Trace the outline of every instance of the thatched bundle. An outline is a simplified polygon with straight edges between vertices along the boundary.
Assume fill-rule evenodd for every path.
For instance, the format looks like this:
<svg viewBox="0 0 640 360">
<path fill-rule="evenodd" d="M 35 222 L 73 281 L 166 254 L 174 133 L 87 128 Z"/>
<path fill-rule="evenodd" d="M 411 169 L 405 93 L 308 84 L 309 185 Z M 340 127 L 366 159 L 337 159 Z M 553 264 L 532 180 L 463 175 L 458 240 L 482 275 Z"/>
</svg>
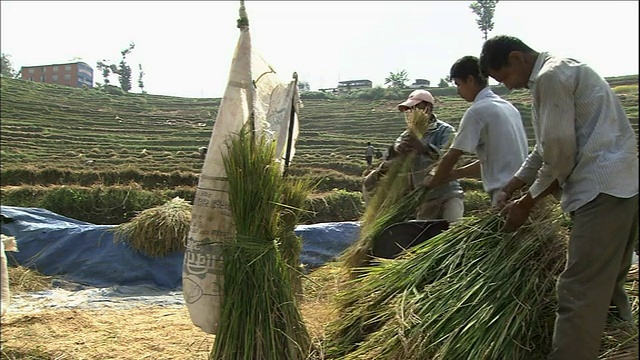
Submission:
<svg viewBox="0 0 640 360">
<path fill-rule="evenodd" d="M 144 210 L 138 214 L 130 221 L 119 225 L 113 228 L 114 236 L 114 241 L 127 243 L 136 250 L 150 257 L 163 257 L 175 252 L 184 252 L 191 221 L 191 204 L 182 198 L 176 197 L 159 206 Z"/>
<path fill-rule="evenodd" d="M 299 204 L 310 188 L 302 182 L 287 183 L 280 172 L 280 166 L 275 161 L 275 143 L 243 129 L 239 134 L 230 139 L 228 153 L 223 159 L 229 185 L 229 203 L 236 230 L 235 240 L 222 245 L 224 280 L 220 323 L 210 359 L 230 359 L 299 360 L 306 359 L 310 352 L 311 341 L 295 300 L 292 269 L 297 268 L 300 247 L 299 240 L 290 234 L 295 226 L 290 223 L 298 219 L 299 209 L 282 202 L 288 201 Z"/>
</svg>

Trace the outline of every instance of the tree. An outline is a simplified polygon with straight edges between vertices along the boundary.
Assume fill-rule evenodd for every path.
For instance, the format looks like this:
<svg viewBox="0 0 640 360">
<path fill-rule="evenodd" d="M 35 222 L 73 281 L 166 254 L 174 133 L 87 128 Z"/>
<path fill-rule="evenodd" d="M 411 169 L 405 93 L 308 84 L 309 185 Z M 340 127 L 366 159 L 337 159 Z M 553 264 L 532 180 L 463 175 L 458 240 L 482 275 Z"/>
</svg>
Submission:
<svg viewBox="0 0 640 360">
<path fill-rule="evenodd" d="M 140 65 L 139 63 L 139 70 L 138 85 L 141 90 L 141 91 L 143 94 L 147 92 L 144 90 L 144 86 L 143 79 L 144 74 L 141 63 Z"/>
<path fill-rule="evenodd" d="M 131 80 L 132 72 L 131 67 L 127 64 L 126 60 L 126 56 L 130 54 L 135 47 L 135 45 L 132 41 L 127 48 L 121 51 L 122 58 L 118 65 L 113 64 L 109 64 L 109 60 L 102 60 L 97 63 L 97 69 L 101 71 L 103 76 L 105 85 L 109 85 L 110 82 L 109 79 L 110 74 L 114 74 L 118 75 L 118 79 L 120 84 L 121 89 L 125 92 L 127 92 L 132 89 Z"/>
<path fill-rule="evenodd" d="M 495 11 L 496 6 L 499 0 L 479 0 L 469 5 L 473 13 L 478 17 L 476 20 L 478 27 L 484 35 L 484 40 L 486 41 L 488 37 L 488 32 L 493 30 L 494 26 L 493 19 Z"/>
<path fill-rule="evenodd" d="M 104 82 L 105 85 L 109 85 L 110 83 L 109 77 L 111 73 L 111 68 L 109 67 L 111 66 L 106 63 L 108 60 L 101 60 L 103 61 L 98 61 L 96 66 L 98 70 L 100 70 L 102 73 L 103 78 Z"/>
<path fill-rule="evenodd" d="M 408 75 L 406 71 L 407 70 L 403 70 L 397 73 L 390 72 L 389 76 L 385 79 L 385 85 L 389 84 L 389 87 L 400 88 L 405 88 L 407 87 L 406 83 L 408 80 Z"/>
<path fill-rule="evenodd" d="M 441 78 L 439 83 L 438 86 L 438 87 L 442 88 L 449 87 L 450 85 L 449 81 L 446 80 L 446 78 Z"/>
<path fill-rule="evenodd" d="M 1 53 L 0 74 L 2 77 L 6 77 L 15 78 L 17 75 L 17 73 L 13 67 L 13 65 L 10 59 L 11 56 L 9 54 Z"/>
</svg>

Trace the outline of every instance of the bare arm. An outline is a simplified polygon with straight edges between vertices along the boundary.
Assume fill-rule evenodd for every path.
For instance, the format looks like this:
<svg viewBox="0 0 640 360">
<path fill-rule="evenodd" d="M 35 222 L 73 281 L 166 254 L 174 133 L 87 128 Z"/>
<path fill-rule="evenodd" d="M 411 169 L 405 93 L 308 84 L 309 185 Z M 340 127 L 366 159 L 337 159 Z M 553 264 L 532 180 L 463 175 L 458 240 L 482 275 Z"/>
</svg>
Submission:
<svg viewBox="0 0 640 360">
<path fill-rule="evenodd" d="M 463 152 L 459 150 L 455 149 L 449 149 L 443 157 L 439 161 L 436 168 L 435 173 L 431 179 L 427 178 L 428 182 L 425 184 L 428 188 L 432 188 L 451 180 L 453 169 L 454 166 L 462 154 Z"/>
<path fill-rule="evenodd" d="M 464 178 L 470 178 L 481 179 L 481 164 L 479 160 L 475 160 L 475 161 L 467 165 L 454 169 L 451 174 L 449 178 L 450 181 L 459 179 Z"/>
</svg>

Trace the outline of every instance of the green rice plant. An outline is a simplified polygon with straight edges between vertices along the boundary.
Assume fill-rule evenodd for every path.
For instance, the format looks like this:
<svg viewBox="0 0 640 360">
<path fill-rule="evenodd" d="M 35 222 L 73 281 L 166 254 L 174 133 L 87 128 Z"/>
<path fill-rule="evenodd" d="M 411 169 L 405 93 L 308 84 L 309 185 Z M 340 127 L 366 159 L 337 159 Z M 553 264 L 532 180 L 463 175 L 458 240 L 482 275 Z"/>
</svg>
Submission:
<svg viewBox="0 0 640 360">
<path fill-rule="evenodd" d="M 490 209 L 491 205 L 491 200 L 488 194 L 482 190 L 473 190 L 469 191 L 465 191 L 464 196 L 464 211 L 467 216 L 472 214 L 485 212 Z"/>
<path fill-rule="evenodd" d="M 278 235 L 283 235 L 282 220 L 283 199 L 298 200 L 307 189 L 301 183 L 291 186 L 288 191 L 280 170 L 280 164 L 275 162 L 275 143 L 246 129 L 242 129 L 237 136 L 232 136 L 227 144 L 228 150 L 223 159 L 229 185 L 229 203 L 236 231 L 235 239 L 222 245 L 223 270 L 224 276 L 219 326 L 210 359 L 216 360 L 231 359 L 252 360 L 256 359 L 273 360 L 293 360 L 306 359 L 310 352 L 311 341 L 295 299 L 288 260 L 292 262 L 294 249 L 282 250 L 283 246 L 298 247 L 290 238 L 278 241 Z"/>
<path fill-rule="evenodd" d="M 285 178 L 282 199 L 282 205 L 279 216 L 279 225 L 277 230 L 276 237 L 280 239 L 280 248 L 283 258 L 289 269 L 291 283 L 297 300 L 301 300 L 302 294 L 302 287 L 301 278 L 302 270 L 300 262 L 300 255 L 302 248 L 302 239 L 295 234 L 295 228 L 299 223 L 304 213 L 308 212 L 304 208 L 307 199 L 313 188 L 313 184 L 309 178 Z"/>
<path fill-rule="evenodd" d="M 111 229 L 114 234 L 114 241 L 127 243 L 134 249 L 150 257 L 163 257 L 175 252 L 184 252 L 191 222 L 191 211 L 192 207 L 190 203 L 179 197 L 176 197 L 159 206 L 144 210 L 128 222 L 119 225 Z"/>
<path fill-rule="evenodd" d="M 539 207 L 532 216 L 532 220 L 513 234 L 505 234 L 500 231 L 505 221 L 496 213 L 488 212 L 478 216 L 465 218 L 450 229 L 411 249 L 396 260 L 380 260 L 380 265 L 361 269 L 362 276 L 355 278 L 338 297 L 341 316 L 328 327 L 327 355 L 331 359 L 476 359 L 483 360 L 506 359 L 531 360 L 544 358 L 550 349 L 555 313 L 555 282 L 564 265 L 566 238 L 559 225 L 559 211 L 557 206 L 547 206 Z"/>
<path fill-rule="evenodd" d="M 629 94 L 638 93 L 638 84 L 634 84 L 636 85 L 619 85 L 612 88 L 613 92 L 617 94 Z"/>
<path fill-rule="evenodd" d="M 370 252 L 374 240 L 384 229 L 393 224 L 407 220 L 414 215 L 418 205 L 428 190 L 422 187 L 409 192 L 409 176 L 415 155 L 410 153 L 401 156 L 392 163 L 386 174 L 377 185 L 377 189 L 360 220 L 360 234 L 358 240 L 348 248 L 341 256 L 346 271 L 355 276 L 355 270 L 368 264 L 370 259 Z"/>
<path fill-rule="evenodd" d="M 301 222 L 307 224 L 321 222 L 348 221 L 357 220 L 362 214 L 364 206 L 361 193 L 343 190 L 335 190 L 320 196 L 309 197 L 305 201 L 304 209 L 309 210 L 302 215 Z"/>
</svg>

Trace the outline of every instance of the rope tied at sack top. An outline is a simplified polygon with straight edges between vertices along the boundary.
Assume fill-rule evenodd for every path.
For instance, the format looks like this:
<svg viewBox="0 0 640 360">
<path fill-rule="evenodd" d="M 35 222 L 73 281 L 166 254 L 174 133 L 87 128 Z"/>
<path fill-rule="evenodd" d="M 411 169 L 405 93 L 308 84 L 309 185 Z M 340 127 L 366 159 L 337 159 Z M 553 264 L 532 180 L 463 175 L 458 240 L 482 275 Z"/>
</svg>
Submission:
<svg viewBox="0 0 640 360">
<path fill-rule="evenodd" d="M 242 30 L 248 28 L 249 24 L 248 18 L 245 7 L 244 2 L 244 0 L 241 0 L 240 3 L 241 5 L 239 11 L 239 18 L 237 21 L 237 27 Z"/>
</svg>

